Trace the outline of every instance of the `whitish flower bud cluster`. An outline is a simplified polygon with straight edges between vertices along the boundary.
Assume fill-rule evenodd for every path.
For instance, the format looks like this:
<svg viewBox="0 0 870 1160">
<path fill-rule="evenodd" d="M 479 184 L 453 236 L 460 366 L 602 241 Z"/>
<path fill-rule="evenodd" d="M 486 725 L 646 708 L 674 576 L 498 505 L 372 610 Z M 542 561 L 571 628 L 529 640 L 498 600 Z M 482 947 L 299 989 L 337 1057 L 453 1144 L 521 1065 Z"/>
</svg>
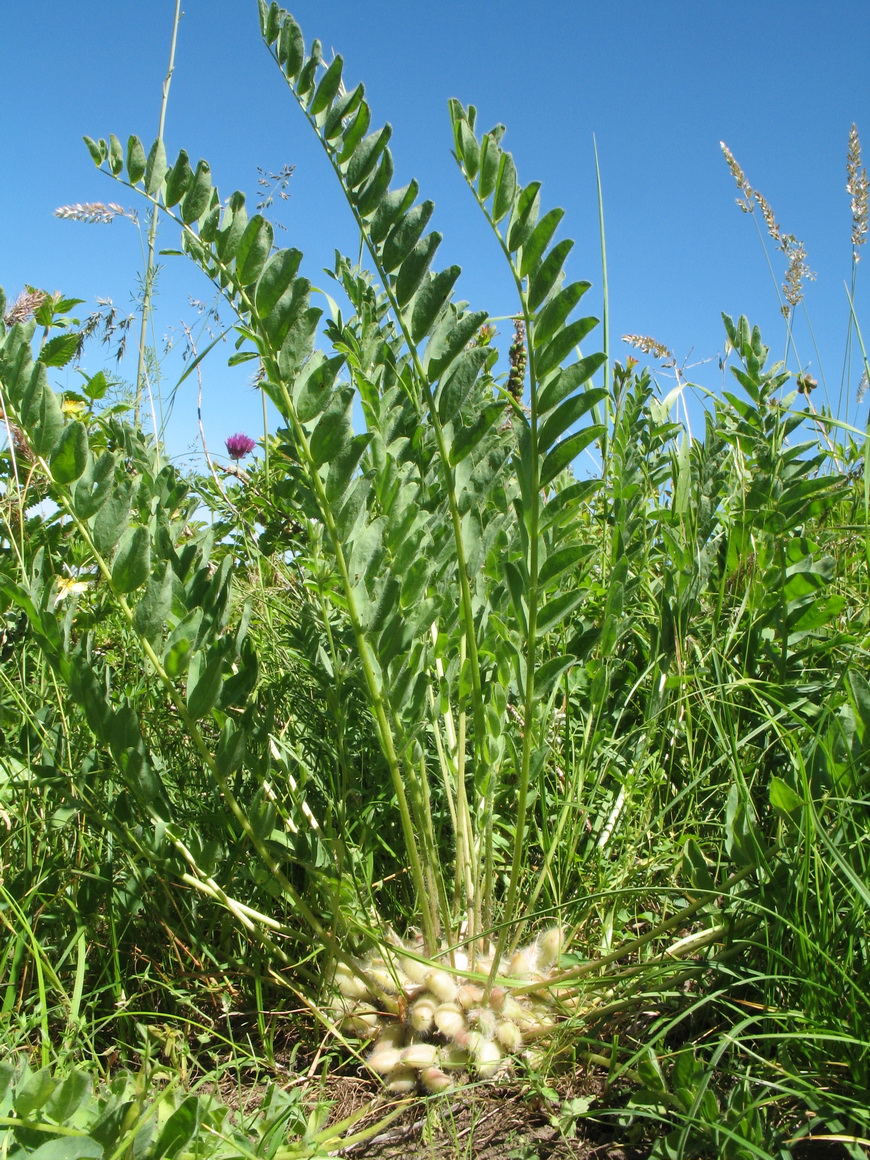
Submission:
<svg viewBox="0 0 870 1160">
<path fill-rule="evenodd" d="M 337 993 L 332 1013 L 342 1034 L 375 1041 L 367 1061 L 371 1070 L 383 1077 L 388 1090 L 395 1093 L 411 1092 L 419 1085 L 433 1093 L 448 1090 L 459 1074 L 468 1071 L 486 1080 L 509 1066 L 509 1058 L 550 1033 L 555 1025 L 554 1009 L 544 993 L 547 983 L 558 968 L 562 944 L 562 931 L 553 927 L 499 963 L 495 975 L 499 982 L 487 991 L 484 981 L 493 967 L 493 951 L 478 957 L 472 965 L 465 953 L 444 951 L 434 961 L 424 959 L 418 949 L 399 941 L 358 964 L 358 972 L 344 962 L 336 967 L 332 982 Z M 513 994 L 511 984 L 542 983 L 541 990 Z"/>
</svg>

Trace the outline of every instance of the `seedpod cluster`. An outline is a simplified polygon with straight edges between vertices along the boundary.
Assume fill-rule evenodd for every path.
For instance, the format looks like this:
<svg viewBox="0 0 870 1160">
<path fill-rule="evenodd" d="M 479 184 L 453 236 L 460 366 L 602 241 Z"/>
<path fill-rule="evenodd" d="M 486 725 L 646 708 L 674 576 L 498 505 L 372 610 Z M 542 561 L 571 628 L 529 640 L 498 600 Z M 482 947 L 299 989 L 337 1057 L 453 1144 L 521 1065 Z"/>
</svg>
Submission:
<svg viewBox="0 0 870 1160">
<path fill-rule="evenodd" d="M 332 981 L 336 993 L 332 1010 L 338 1029 L 345 1035 L 375 1042 L 367 1058 L 369 1068 L 383 1078 L 389 1092 L 410 1092 L 420 1086 L 434 1093 L 450 1089 L 459 1074 L 469 1072 L 486 1080 L 509 1068 L 511 1058 L 551 1032 L 556 1024 L 556 1012 L 546 986 L 557 970 L 562 944 L 561 930 L 552 928 L 498 963 L 494 974 L 492 949 L 472 960 L 463 952 L 444 949 L 435 960 L 424 959 L 418 949 L 397 940 L 355 965 L 356 969 L 343 963 L 336 966 Z M 541 983 L 540 989 L 526 991 L 528 984 Z M 492 974 L 496 984 L 486 986 Z"/>
</svg>

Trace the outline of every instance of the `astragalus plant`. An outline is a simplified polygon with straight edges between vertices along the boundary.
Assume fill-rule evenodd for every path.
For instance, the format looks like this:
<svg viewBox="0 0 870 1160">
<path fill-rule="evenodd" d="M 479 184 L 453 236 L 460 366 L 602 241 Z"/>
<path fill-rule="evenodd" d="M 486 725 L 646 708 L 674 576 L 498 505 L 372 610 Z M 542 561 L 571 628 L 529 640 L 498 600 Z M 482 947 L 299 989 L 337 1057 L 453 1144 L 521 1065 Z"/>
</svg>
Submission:
<svg viewBox="0 0 870 1160">
<path fill-rule="evenodd" d="M 499 127 L 480 135 L 474 108 L 450 102 L 455 158 L 517 295 L 509 367 L 501 370 L 487 315 L 454 298 L 460 267 L 438 268 L 432 205 L 413 182 L 395 189 L 389 126 L 375 128 L 362 86 L 345 91 L 340 56 L 328 63 L 281 8 L 259 4 L 262 36 L 348 201 L 365 261 L 335 256 L 335 298 L 324 315 L 295 248 L 276 248 L 272 225 L 236 192 L 222 200 L 205 161 L 167 160 L 163 142 L 87 140 L 94 162 L 174 222 L 186 253 L 236 311 L 238 351 L 281 414 L 281 429 L 264 437 L 264 456 L 224 489 L 200 481 L 195 492 L 140 431 L 63 414 L 27 321 L 6 333 L 0 366 L 4 407 L 33 473 L 47 486 L 65 537 L 38 546 L 19 537 L 2 589 L 28 616 L 34 640 L 71 705 L 62 756 L 78 805 L 172 898 L 173 919 L 216 971 L 240 960 L 255 978 L 306 996 L 331 1036 L 376 1041 L 367 1062 L 395 1090 L 450 1085 L 452 1067 L 495 1075 L 505 1058 L 552 1034 L 642 1090 L 646 1106 L 704 1133 L 719 1121 L 707 1095 L 709 1068 L 733 1067 L 721 1140 L 744 1131 L 774 1080 L 769 1051 L 756 1087 L 740 1071 L 800 991 L 778 968 L 789 955 L 816 962 L 816 948 L 797 923 L 768 923 L 791 888 L 814 877 L 816 910 L 847 945 L 837 908 L 865 912 L 859 827 L 835 841 L 840 885 L 823 890 L 810 819 L 829 817 L 863 786 L 837 730 L 863 736 L 864 687 L 851 670 L 854 640 L 846 633 L 847 580 L 830 547 L 838 511 L 867 522 L 849 477 L 833 473 L 816 443 L 792 444 L 807 417 L 747 320 L 725 321 L 740 390 L 711 406 L 702 442 L 675 423 L 648 378 L 584 350 L 597 324 L 580 309 L 589 283 L 566 278 L 571 241 L 558 238 L 562 209 L 542 209 L 540 183 L 521 184 Z M 698 1060 L 687 1043 L 704 1019 L 731 1026 L 742 1002 L 758 1015 L 751 1034 L 723 1039 Z M 89 578 L 88 598 L 59 605 L 64 563 Z M 589 447 L 596 477 L 577 479 L 572 464 Z M 817 1093 L 819 1072 L 803 1066 L 800 1091 Z M 856 1023 L 867 993 L 863 981 L 849 992 Z M 218 514 L 213 531 L 202 524 L 204 502 Z"/>
</svg>

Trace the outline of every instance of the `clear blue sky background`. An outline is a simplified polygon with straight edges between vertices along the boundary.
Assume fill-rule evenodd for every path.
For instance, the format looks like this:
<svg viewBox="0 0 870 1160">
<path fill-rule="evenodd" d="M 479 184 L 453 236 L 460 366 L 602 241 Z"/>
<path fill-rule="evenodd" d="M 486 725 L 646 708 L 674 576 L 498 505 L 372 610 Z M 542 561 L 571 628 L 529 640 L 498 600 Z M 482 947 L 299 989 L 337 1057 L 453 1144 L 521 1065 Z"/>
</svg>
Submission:
<svg viewBox="0 0 870 1160">
<path fill-rule="evenodd" d="M 844 285 L 850 274 L 850 210 L 844 182 L 848 128 L 856 121 L 870 158 L 870 5 L 864 0 L 611 0 L 607 5 L 571 0 L 532 5 L 514 0 L 300 0 L 290 7 L 307 36 L 344 55 L 346 82 L 364 80 L 375 119 L 392 121 L 397 180 L 418 177 L 423 195 L 437 202 L 435 225 L 446 235 L 438 261 L 462 264 L 461 296 L 499 316 L 516 309 L 500 258 L 450 155 L 447 98 L 478 105 L 480 129 L 502 120 L 523 181 L 542 179 L 544 205 L 566 208 L 563 233 L 577 239 L 568 273 L 590 279 L 589 312 L 601 312 L 601 281 L 593 143 L 597 139 L 604 187 L 613 348 L 618 358 L 631 353 L 618 341 L 623 332 L 650 334 L 673 349 L 698 383 L 721 389 L 722 310 L 758 322 L 775 353 L 783 352 L 785 336 L 776 294 L 753 223 L 735 205 L 736 190 L 718 147 L 723 139 L 774 208 L 781 226 L 804 241 L 817 281 L 808 285 L 806 303 L 819 351 L 800 322 L 797 348 L 804 366 L 827 384 L 832 405 L 837 405 L 849 317 Z M 127 313 L 142 261 L 137 231 L 124 220 L 101 226 L 59 221 L 51 213 L 61 204 L 99 200 L 137 203 L 93 167 L 80 136 L 140 135 L 147 148 L 155 135 L 174 5 L 172 1 L 44 0 L 37 6 L 9 1 L 4 6 L 0 61 L 5 108 L 0 189 L 0 281 L 10 298 L 27 283 L 87 299 L 107 297 Z M 318 285 L 335 248 L 355 253 L 352 225 L 321 150 L 259 39 L 256 0 L 186 0 L 165 128 L 168 150 L 208 159 L 222 196 L 240 187 L 256 202 L 258 171 L 295 165 L 288 202 L 276 202 L 281 241 L 305 252 L 304 272 Z M 212 452 L 237 428 L 259 437 L 262 410 L 247 367 L 226 368 L 227 349 L 213 353 L 204 368 L 204 419 Z M 187 297 L 206 298 L 210 288 L 183 259 L 168 257 L 159 286 L 156 341 L 198 321 Z M 195 377 L 181 386 L 167 436 L 171 453 L 192 462 L 197 450 Z M 856 404 L 857 362 L 840 413 L 863 424 L 867 409 Z M 866 337 L 870 337 L 869 290 L 861 268 L 856 304 Z M 167 392 L 180 372 L 176 353 L 163 364 Z M 84 360 L 89 373 L 100 368 L 102 354 L 92 347 Z M 159 243 L 177 245 L 171 224 L 165 224 Z M 76 386 L 76 375 L 60 372 L 58 385 Z M 777 253 L 774 268 L 780 282 L 785 264 Z M 673 383 L 657 372 L 664 393 Z"/>
</svg>

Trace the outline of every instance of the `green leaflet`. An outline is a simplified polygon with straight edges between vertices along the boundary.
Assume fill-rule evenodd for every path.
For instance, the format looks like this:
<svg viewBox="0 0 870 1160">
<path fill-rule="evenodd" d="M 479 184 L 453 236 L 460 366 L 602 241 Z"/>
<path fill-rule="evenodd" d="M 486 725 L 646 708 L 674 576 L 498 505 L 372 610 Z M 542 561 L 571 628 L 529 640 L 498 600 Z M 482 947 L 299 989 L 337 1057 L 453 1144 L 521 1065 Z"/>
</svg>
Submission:
<svg viewBox="0 0 870 1160">
<path fill-rule="evenodd" d="M 134 623 L 136 630 L 154 646 L 162 634 L 163 627 L 172 605 L 173 577 L 171 566 L 166 562 L 159 571 L 149 578 L 145 591 L 135 610 Z"/>
<path fill-rule="evenodd" d="M 427 200 L 416 205 L 401 217 L 384 242 L 381 254 L 381 259 L 384 270 L 391 274 L 405 259 L 420 239 L 434 210 L 434 202 Z M 395 195 L 397 207 L 401 207 L 404 196 L 403 191 L 397 191 Z"/>
<path fill-rule="evenodd" d="M 545 457 L 540 474 L 540 486 L 545 487 L 551 482 L 592 442 L 604 433 L 605 429 L 602 425 L 595 425 L 574 434 L 555 446 Z"/>
<path fill-rule="evenodd" d="M 435 230 L 419 242 L 401 264 L 396 278 L 395 287 L 396 299 L 400 307 L 406 306 L 421 284 L 443 236 Z"/>
<path fill-rule="evenodd" d="M 164 202 L 167 207 L 171 207 L 177 204 L 190 188 L 194 180 L 194 173 L 190 166 L 187 151 L 181 149 L 174 165 L 167 173 L 164 190 Z"/>
<path fill-rule="evenodd" d="M 348 165 L 345 180 L 347 188 L 352 191 L 361 184 L 373 171 L 382 153 L 386 148 L 392 133 L 391 125 L 386 124 L 382 129 L 373 133 L 367 137 L 354 149 Z M 360 113 L 365 106 L 361 106 Z"/>
<path fill-rule="evenodd" d="M 106 451 L 94 462 L 91 458 L 86 464 L 85 469 L 72 490 L 71 499 L 73 509 L 77 517 L 83 520 L 89 519 L 96 514 L 111 492 L 114 476 L 115 458 L 112 452 Z"/>
<path fill-rule="evenodd" d="M 254 308 L 273 349 L 279 349 L 293 319 L 298 314 L 301 300 L 306 306 L 310 285 L 308 280 L 295 278 L 303 255 L 296 249 L 282 249 L 270 257 L 257 282 L 254 297 Z"/>
<path fill-rule="evenodd" d="M 381 245 L 387 237 L 395 224 L 404 218 L 413 205 L 419 190 L 418 183 L 412 180 L 408 186 L 386 193 L 367 228 L 372 241 L 376 245 Z M 394 265 L 398 265 L 401 260 L 402 254 Z M 390 266 L 390 271 L 396 266 Z"/>
<path fill-rule="evenodd" d="M 208 161 L 197 161 L 194 182 L 181 199 L 181 219 L 184 225 L 189 225 L 202 217 L 211 200 L 212 189 L 211 182 L 211 167 Z"/>
<path fill-rule="evenodd" d="M 482 347 L 471 347 L 458 356 L 453 362 L 448 372 L 443 378 L 436 396 L 436 401 L 439 417 L 442 423 L 446 423 L 459 412 L 487 359 L 487 350 Z"/>
<path fill-rule="evenodd" d="M 278 37 L 276 56 L 289 80 L 298 75 L 303 63 L 305 55 L 304 41 L 301 29 L 291 16 L 286 15 Z"/>
<path fill-rule="evenodd" d="M 355 114 L 359 107 L 365 92 L 364 84 L 358 84 L 354 90 L 338 98 L 333 104 L 323 124 L 322 133 L 325 140 L 330 141 L 341 134 L 344 128 L 344 121 Z"/>
<path fill-rule="evenodd" d="M 504 151 L 501 155 L 495 185 L 492 208 L 492 221 L 498 223 L 513 207 L 517 186 L 516 168 L 512 156 Z"/>
<path fill-rule="evenodd" d="M 150 552 L 151 544 L 149 529 L 141 524 L 128 529 L 121 539 L 111 572 L 111 583 L 114 590 L 120 594 L 129 593 L 144 584 L 148 577 L 150 569 Z"/>
<path fill-rule="evenodd" d="M 68 484 L 77 480 L 84 474 L 88 461 L 89 449 L 87 431 L 83 423 L 79 421 L 73 421 L 67 424 L 51 456 L 50 463 L 51 472 L 55 481 L 62 484 Z"/>
<path fill-rule="evenodd" d="M 314 464 L 318 467 L 333 460 L 346 446 L 353 436 L 352 417 L 352 409 L 355 392 L 352 387 L 344 386 L 334 391 L 327 407 L 314 429 L 310 439 L 310 451 Z"/>
<path fill-rule="evenodd" d="M 591 554 L 589 545 L 578 544 L 565 546 L 547 557 L 539 572 L 539 585 L 543 589 L 566 571 L 572 568 L 582 560 Z"/>
<path fill-rule="evenodd" d="M 568 398 L 545 420 L 538 432 L 538 453 L 543 456 L 570 427 L 600 399 L 600 393 L 590 391 L 579 393 Z"/>
<path fill-rule="evenodd" d="M 455 307 L 450 307 L 439 321 L 432 334 L 426 347 L 425 364 L 430 381 L 435 382 L 444 374 L 454 360 L 467 346 L 470 341 L 486 321 L 487 315 L 485 311 L 469 312 L 457 317 Z"/>
<path fill-rule="evenodd" d="M 547 212 L 534 228 L 531 234 L 521 247 L 519 268 L 521 277 L 526 277 L 538 264 L 556 229 L 564 216 L 564 210 L 560 208 L 555 208 Z"/>
<path fill-rule="evenodd" d="M 222 645 L 215 645 L 208 651 L 205 666 L 200 665 L 204 654 L 196 653 L 188 672 L 188 685 L 187 710 L 195 720 L 201 718 L 211 711 L 217 703 L 223 682 L 224 650 Z"/>
<path fill-rule="evenodd" d="M 539 415 L 545 415 L 555 407 L 579 386 L 586 382 L 603 365 L 605 358 L 604 353 L 596 353 L 574 362 L 563 368 L 542 387 L 538 401 Z M 597 396 L 594 400 L 595 404 L 605 396 L 600 394 L 602 389 L 592 389 Z"/>
<path fill-rule="evenodd" d="M 108 558 L 127 526 L 132 497 L 133 480 L 125 474 L 118 474 L 113 479 L 110 494 L 102 501 L 93 523 L 92 534 L 96 550 L 104 557 Z"/>
<path fill-rule="evenodd" d="M 239 243 L 247 227 L 248 219 L 244 194 L 237 191 L 230 196 L 222 217 L 221 225 L 215 236 L 215 248 L 218 256 L 222 262 L 229 263 L 237 255 Z"/>
<path fill-rule="evenodd" d="M 588 596 L 584 589 L 576 589 L 559 595 L 540 607 L 538 612 L 537 627 L 538 632 L 543 635 L 559 627 L 568 615 L 572 611 Z"/>
<path fill-rule="evenodd" d="M 394 164 L 390 150 L 386 149 L 383 153 L 376 172 L 363 186 L 355 191 L 353 201 L 361 217 L 365 218 L 374 213 L 388 189 L 394 173 Z"/>
<path fill-rule="evenodd" d="M 140 139 L 136 136 L 131 135 L 128 139 L 126 157 L 126 162 L 129 181 L 132 185 L 136 185 L 144 176 L 146 165 L 146 158 L 143 145 Z"/>
<path fill-rule="evenodd" d="M 273 227 L 260 214 L 250 219 L 238 243 L 235 258 L 235 272 L 241 286 L 248 286 L 256 282 L 263 271 L 270 254 L 273 240 Z"/>
<path fill-rule="evenodd" d="M 152 146 L 147 158 L 144 178 L 146 195 L 155 198 L 162 185 L 167 170 L 166 151 L 162 138 L 158 138 Z"/>
<path fill-rule="evenodd" d="M 424 283 L 415 296 L 412 304 L 411 325 L 411 334 L 413 341 L 419 343 L 428 333 L 450 298 L 454 286 L 461 272 L 461 267 L 454 265 L 440 272 Z"/>
<path fill-rule="evenodd" d="M 563 239 L 554 246 L 531 276 L 528 295 L 528 305 L 530 310 L 535 311 L 543 304 L 553 289 L 559 282 L 562 276 L 565 261 L 573 247 L 573 241 L 569 239 Z"/>
<path fill-rule="evenodd" d="M 557 332 L 551 341 L 538 353 L 536 369 L 540 380 L 544 379 L 550 372 L 556 369 L 573 349 L 578 347 L 585 337 L 598 323 L 598 319 L 589 317 L 576 320 L 563 329 Z"/>
<path fill-rule="evenodd" d="M 110 171 L 114 177 L 119 176 L 123 170 L 124 164 L 124 151 L 120 141 L 115 134 L 110 134 L 108 157 L 108 163 Z"/>
<path fill-rule="evenodd" d="M 541 310 L 533 323 L 532 334 L 532 341 L 535 347 L 543 346 L 560 328 L 585 292 L 589 289 L 590 283 L 583 281 L 579 281 L 570 284 L 562 289 L 551 298 Z"/>
<path fill-rule="evenodd" d="M 341 87 L 343 59 L 340 55 L 336 55 L 318 84 L 313 98 L 309 107 L 309 113 L 315 117 L 325 111 L 332 102 Z"/>
<path fill-rule="evenodd" d="M 509 251 L 516 252 L 530 238 L 538 219 L 540 208 L 540 181 L 533 181 L 521 191 L 516 199 L 507 232 L 507 243 Z"/>
</svg>

